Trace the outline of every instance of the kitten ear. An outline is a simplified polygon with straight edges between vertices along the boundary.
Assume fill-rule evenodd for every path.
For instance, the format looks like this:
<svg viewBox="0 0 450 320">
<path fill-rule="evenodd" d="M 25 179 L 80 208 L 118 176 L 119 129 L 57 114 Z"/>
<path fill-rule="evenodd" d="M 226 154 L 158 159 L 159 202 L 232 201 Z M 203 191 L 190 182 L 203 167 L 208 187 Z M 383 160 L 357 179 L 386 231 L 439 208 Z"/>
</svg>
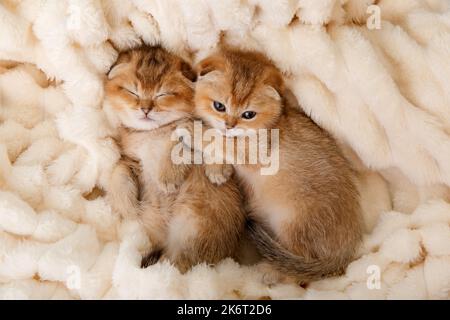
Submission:
<svg viewBox="0 0 450 320">
<path fill-rule="evenodd" d="M 269 97 L 277 101 L 281 101 L 282 100 L 281 95 L 273 86 L 267 85 L 265 85 L 263 91 L 264 89 L 264 94 L 265 94 Z"/>
<path fill-rule="evenodd" d="M 269 96 L 270 96 L 277 99 L 277 100 L 281 100 L 282 96 L 284 95 L 285 87 L 283 78 L 281 74 L 278 70 L 274 69 L 269 72 L 266 77 L 264 84 L 266 84 L 266 87 L 269 87 L 268 92 Z"/>
<path fill-rule="evenodd" d="M 221 57 L 217 56 L 213 56 L 205 59 L 200 62 L 196 67 L 197 73 L 199 76 L 203 76 L 211 72 L 216 71 L 224 71 L 225 69 L 225 63 Z"/>
<path fill-rule="evenodd" d="M 131 56 L 129 52 L 123 52 L 119 54 L 119 55 L 116 62 L 115 63 L 111 68 L 107 75 L 109 80 L 110 80 L 116 76 L 124 70 L 131 58 Z"/>
<path fill-rule="evenodd" d="M 191 81 L 191 82 L 195 82 L 197 80 L 197 76 L 196 72 L 192 69 L 191 65 L 184 61 L 181 62 L 180 70 L 184 77 L 185 77 Z"/>
<path fill-rule="evenodd" d="M 112 67 L 108 74 L 108 80 L 110 80 L 112 79 L 121 73 L 126 69 L 127 65 L 126 63 L 119 63 L 121 64 L 117 64 Z"/>
</svg>

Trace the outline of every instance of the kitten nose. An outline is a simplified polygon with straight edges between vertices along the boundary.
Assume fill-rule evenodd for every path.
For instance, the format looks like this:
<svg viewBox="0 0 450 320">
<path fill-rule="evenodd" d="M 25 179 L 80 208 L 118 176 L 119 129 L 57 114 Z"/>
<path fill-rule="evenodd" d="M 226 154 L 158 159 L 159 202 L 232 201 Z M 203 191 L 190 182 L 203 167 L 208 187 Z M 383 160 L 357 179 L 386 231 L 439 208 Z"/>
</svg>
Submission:
<svg viewBox="0 0 450 320">
<path fill-rule="evenodd" d="M 147 116 L 150 111 L 151 111 L 151 108 L 141 108 L 142 112 Z"/>
<path fill-rule="evenodd" d="M 229 129 L 230 129 L 234 128 L 237 122 L 236 119 L 231 119 L 227 120 L 225 124 L 226 124 L 226 128 Z"/>
</svg>

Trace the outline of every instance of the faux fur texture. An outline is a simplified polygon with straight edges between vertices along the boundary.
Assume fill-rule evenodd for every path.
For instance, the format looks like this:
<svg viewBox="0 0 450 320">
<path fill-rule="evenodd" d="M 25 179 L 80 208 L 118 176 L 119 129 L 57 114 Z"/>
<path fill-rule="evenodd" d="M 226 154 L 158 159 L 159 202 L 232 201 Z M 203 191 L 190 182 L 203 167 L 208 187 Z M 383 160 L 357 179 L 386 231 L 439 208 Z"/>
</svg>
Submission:
<svg viewBox="0 0 450 320">
<path fill-rule="evenodd" d="M 374 298 L 448 299 L 450 294 L 450 83 L 450 0 L 290 0 L 280 1 L 258 0 L 129 0 L 3 0 L 0 4 L 0 254 L 0 298 L 260 298 Z M 360 181 L 367 233 L 358 259 L 349 266 L 344 276 L 314 283 L 305 289 L 292 285 L 264 286 L 255 268 L 241 266 L 228 259 L 215 268 L 200 265 L 184 276 L 167 264 L 158 264 L 144 270 L 139 268 L 142 252 L 149 246 L 141 228 L 133 221 L 121 222 L 95 187 L 104 188 L 119 156 L 101 110 L 103 94 L 102 80 L 117 56 L 117 51 L 141 44 L 161 44 L 186 58 L 197 60 L 205 56 L 218 42 L 221 31 L 225 31 L 226 41 L 239 46 L 263 51 L 283 70 L 301 105 L 310 116 L 339 140 L 360 171 Z M 381 25 L 376 28 L 376 12 L 381 13 Z M 367 7 L 376 1 L 378 7 Z"/>
</svg>

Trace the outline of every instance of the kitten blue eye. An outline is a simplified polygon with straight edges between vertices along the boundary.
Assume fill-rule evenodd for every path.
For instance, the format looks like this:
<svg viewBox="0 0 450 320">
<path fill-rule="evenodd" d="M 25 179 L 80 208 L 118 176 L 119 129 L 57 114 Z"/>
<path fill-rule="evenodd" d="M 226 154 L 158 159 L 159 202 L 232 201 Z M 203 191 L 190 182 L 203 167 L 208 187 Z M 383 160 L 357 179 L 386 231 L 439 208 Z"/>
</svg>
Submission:
<svg viewBox="0 0 450 320">
<path fill-rule="evenodd" d="M 219 112 L 225 112 L 226 110 L 226 109 L 225 105 L 217 101 L 214 101 L 213 104 L 214 108 Z"/>
<path fill-rule="evenodd" d="M 247 120 L 253 119 L 256 115 L 256 112 L 252 111 L 246 111 L 242 114 L 242 118 L 246 119 Z"/>
</svg>

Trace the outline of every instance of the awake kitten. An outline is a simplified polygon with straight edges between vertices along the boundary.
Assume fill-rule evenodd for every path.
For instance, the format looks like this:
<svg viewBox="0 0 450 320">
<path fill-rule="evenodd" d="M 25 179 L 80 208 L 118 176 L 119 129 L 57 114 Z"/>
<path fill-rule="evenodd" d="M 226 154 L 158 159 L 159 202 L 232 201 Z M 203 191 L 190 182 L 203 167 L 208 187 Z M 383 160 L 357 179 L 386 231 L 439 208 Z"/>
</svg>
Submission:
<svg viewBox="0 0 450 320">
<path fill-rule="evenodd" d="M 245 188 L 252 219 L 249 228 L 255 243 L 277 278 L 292 277 L 302 282 L 341 273 L 352 259 L 361 240 L 361 225 L 359 195 L 354 183 L 354 173 L 333 139 L 296 108 L 289 105 L 282 77 L 276 67 L 261 54 L 241 51 L 224 47 L 221 51 L 200 62 L 198 66 L 199 78 L 196 85 L 196 115 L 225 135 L 240 129 L 279 129 L 279 171 L 273 175 L 260 175 L 261 164 L 234 165 L 235 170 Z"/>
<path fill-rule="evenodd" d="M 121 54 L 116 64 L 109 73 L 106 88 L 105 110 L 110 120 L 118 129 L 118 141 L 123 150 L 124 158 L 112 175 L 109 197 L 114 208 L 123 214 L 137 213 L 147 230 L 152 244 L 152 252 L 143 260 L 142 265 L 146 266 L 157 261 L 160 255 L 173 263 L 183 272 L 201 262 L 216 263 L 223 259 L 234 255 L 241 235 L 245 227 L 245 216 L 239 191 L 236 184 L 232 179 L 219 186 L 210 182 L 204 170 L 212 177 L 216 177 L 219 166 L 204 166 L 198 165 L 174 164 L 171 158 L 172 149 L 179 141 L 171 141 L 171 135 L 176 128 L 190 122 L 193 109 L 193 81 L 196 75 L 192 72 L 188 64 L 160 47 L 144 47 Z"/>
</svg>

